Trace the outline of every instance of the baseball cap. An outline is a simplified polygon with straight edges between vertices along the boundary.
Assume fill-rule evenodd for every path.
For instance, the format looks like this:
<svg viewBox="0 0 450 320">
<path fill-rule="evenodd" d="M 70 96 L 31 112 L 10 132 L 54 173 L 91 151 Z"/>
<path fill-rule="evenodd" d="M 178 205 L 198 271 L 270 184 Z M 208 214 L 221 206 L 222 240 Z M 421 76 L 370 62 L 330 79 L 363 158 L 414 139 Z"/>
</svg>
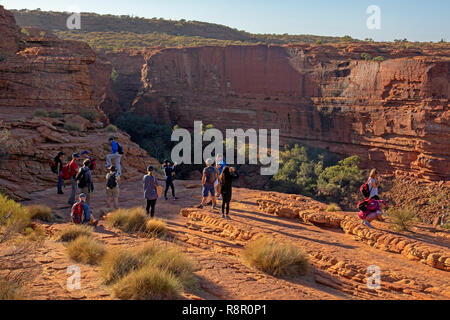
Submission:
<svg viewBox="0 0 450 320">
<path fill-rule="evenodd" d="M 81 193 L 79 196 L 79 198 L 86 198 L 86 194 L 85 193 Z"/>
<path fill-rule="evenodd" d="M 71 155 L 73 156 L 71 157 L 75 158 L 79 158 L 81 156 L 77 153 L 75 153 Z"/>
<path fill-rule="evenodd" d="M 89 154 L 89 152 L 85 150 L 85 151 L 82 152 L 81 155 Z"/>
</svg>

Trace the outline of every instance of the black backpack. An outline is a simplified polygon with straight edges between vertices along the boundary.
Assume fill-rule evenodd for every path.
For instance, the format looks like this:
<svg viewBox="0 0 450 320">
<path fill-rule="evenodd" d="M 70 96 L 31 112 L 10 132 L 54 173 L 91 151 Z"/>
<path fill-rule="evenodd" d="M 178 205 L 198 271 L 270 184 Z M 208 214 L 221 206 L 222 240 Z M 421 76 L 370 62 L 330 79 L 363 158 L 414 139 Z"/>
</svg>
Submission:
<svg viewBox="0 0 450 320">
<path fill-rule="evenodd" d="M 106 184 L 108 189 L 114 189 L 116 186 L 117 188 L 116 173 L 112 173 L 110 174 L 109 175 L 107 180 L 107 184 Z"/>
<path fill-rule="evenodd" d="M 78 179 L 76 180 L 80 181 L 78 183 L 78 187 L 80 188 L 84 188 L 88 185 L 87 184 L 86 178 L 87 180 L 86 172 L 88 169 L 81 168 L 80 173 L 79 172 Z"/>
<path fill-rule="evenodd" d="M 123 147 L 118 143 L 117 142 L 118 148 L 118 154 L 123 155 L 124 153 Z"/>
<path fill-rule="evenodd" d="M 369 189 L 369 185 L 370 184 L 366 183 L 364 184 L 360 187 L 360 191 L 363 195 L 365 198 L 366 199 L 370 197 L 371 189 L 370 187 Z"/>
</svg>

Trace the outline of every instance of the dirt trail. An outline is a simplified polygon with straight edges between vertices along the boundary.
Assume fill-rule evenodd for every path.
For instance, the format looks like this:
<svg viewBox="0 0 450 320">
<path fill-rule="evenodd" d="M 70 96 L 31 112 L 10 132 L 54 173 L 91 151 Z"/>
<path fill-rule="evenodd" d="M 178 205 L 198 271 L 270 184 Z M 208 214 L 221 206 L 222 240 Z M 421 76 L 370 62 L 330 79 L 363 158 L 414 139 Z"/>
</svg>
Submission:
<svg viewBox="0 0 450 320">
<path fill-rule="evenodd" d="M 109 227 L 101 221 L 95 231 L 95 236 L 109 247 L 134 246 L 150 241 L 160 241 L 162 245 L 183 247 L 197 262 L 196 273 L 199 279 L 199 287 L 185 294 L 185 298 L 200 299 L 450 299 L 450 278 L 448 272 L 420 262 L 376 244 L 369 244 L 363 237 L 344 232 L 342 228 L 325 225 L 315 225 L 297 217 L 282 217 L 261 205 L 268 201 L 281 208 L 292 200 L 289 196 L 275 193 L 235 188 L 230 213 L 232 221 L 221 219 L 220 210 L 191 208 L 200 202 L 200 188 L 197 181 L 175 181 L 178 200 L 158 199 L 156 207 L 156 216 L 167 221 L 171 236 L 170 241 L 152 240 L 136 235 L 130 235 Z M 109 289 L 101 283 L 98 267 L 80 265 L 82 272 L 82 289 L 70 292 L 66 289 L 67 267 L 75 264 L 66 256 L 64 245 L 55 241 L 52 237 L 65 223 L 45 226 L 49 236 L 40 249 L 26 260 L 36 276 L 29 284 L 31 298 L 52 299 L 112 299 Z M 308 275 L 294 279 L 283 279 L 270 276 L 246 266 L 239 257 L 245 243 L 261 235 L 273 237 L 285 242 L 290 242 L 298 246 L 308 253 L 313 268 Z M 448 256 L 450 244 L 449 233 L 433 233 L 423 225 L 412 232 L 401 236 L 412 238 L 423 246 L 432 248 Z M 70 210 L 66 202 L 69 195 L 57 196 L 56 188 L 32 194 L 32 200 L 25 204 L 39 203 L 48 205 L 67 222 Z M 131 207 L 143 204 L 140 181 L 131 181 L 121 184 L 120 202 L 122 207 Z M 381 273 L 381 288 L 377 290 L 367 289 L 367 268 L 372 265 L 379 266 Z M 98 218 L 100 209 L 106 206 L 106 197 L 100 182 L 91 199 L 91 204 L 94 216 Z M 296 202 L 301 211 L 300 216 L 323 211 L 320 203 L 307 198 Z M 353 222 L 354 213 L 327 213 L 329 219 L 346 216 Z M 374 223 L 383 234 L 391 234 L 385 223 Z"/>
</svg>

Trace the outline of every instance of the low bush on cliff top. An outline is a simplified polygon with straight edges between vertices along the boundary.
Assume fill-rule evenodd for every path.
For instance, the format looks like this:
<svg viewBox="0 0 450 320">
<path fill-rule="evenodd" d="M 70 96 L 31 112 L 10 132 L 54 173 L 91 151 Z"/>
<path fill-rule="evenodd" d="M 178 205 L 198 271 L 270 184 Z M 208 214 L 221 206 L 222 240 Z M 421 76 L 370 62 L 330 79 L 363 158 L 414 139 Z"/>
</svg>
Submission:
<svg viewBox="0 0 450 320">
<path fill-rule="evenodd" d="M 30 217 L 30 219 L 38 219 L 46 222 L 50 222 L 53 221 L 54 217 L 52 211 L 48 206 L 42 205 L 29 205 L 31 206 L 26 206 L 26 209 Z"/>
<path fill-rule="evenodd" d="M 23 299 L 23 295 L 22 284 L 18 281 L 12 280 L 14 279 L 9 279 L 4 277 L 0 277 L 0 300 L 19 300 Z"/>
<path fill-rule="evenodd" d="M 47 111 L 42 109 L 39 109 L 34 112 L 34 116 L 39 117 L 48 117 L 49 115 Z"/>
<path fill-rule="evenodd" d="M 62 118 L 64 116 L 62 111 L 60 110 L 54 110 L 49 112 L 49 117 L 52 118 Z"/>
<path fill-rule="evenodd" d="M 390 224 L 392 230 L 400 232 L 403 231 L 408 231 L 413 225 L 417 221 L 417 217 L 415 215 L 411 210 L 407 209 L 390 208 L 386 211 L 388 220 Z"/>
<path fill-rule="evenodd" d="M 76 123 L 70 122 L 66 122 L 64 125 L 64 129 L 68 130 L 69 131 L 74 131 L 81 132 L 82 129 L 80 125 Z"/>
<path fill-rule="evenodd" d="M 29 226 L 31 221 L 30 217 L 25 208 L 20 204 L 11 199 L 4 195 L 0 194 L 0 238 L 4 239 L 11 234 L 17 232 L 22 232 Z"/>
<path fill-rule="evenodd" d="M 292 276 L 305 275 L 309 269 L 309 264 L 306 255 L 298 248 L 290 244 L 277 241 L 273 239 L 263 237 L 249 243 L 245 248 L 242 255 L 243 260 L 253 267 L 271 275 L 276 276 Z"/>
<path fill-rule="evenodd" d="M 99 120 L 100 116 L 99 112 L 97 110 L 88 108 L 84 108 L 86 109 L 81 109 L 79 112 L 80 116 L 88 120 L 92 123 L 94 123 Z"/>
<path fill-rule="evenodd" d="M 118 131 L 118 129 L 115 125 L 109 124 L 105 129 L 106 133 L 107 132 L 113 133 Z"/>
</svg>

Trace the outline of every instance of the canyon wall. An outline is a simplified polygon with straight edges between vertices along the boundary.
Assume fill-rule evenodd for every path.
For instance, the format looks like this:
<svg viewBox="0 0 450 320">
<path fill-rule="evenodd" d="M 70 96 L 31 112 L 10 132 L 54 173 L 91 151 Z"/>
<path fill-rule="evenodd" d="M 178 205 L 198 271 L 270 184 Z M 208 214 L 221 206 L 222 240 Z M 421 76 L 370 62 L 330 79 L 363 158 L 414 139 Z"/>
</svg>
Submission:
<svg viewBox="0 0 450 320">
<path fill-rule="evenodd" d="M 205 47 L 156 50 L 146 55 L 139 92 L 133 102 L 132 110 L 169 123 L 176 123 L 182 127 L 192 128 L 194 120 L 201 120 L 222 130 L 229 128 L 279 128 L 282 142 L 297 141 L 328 149 L 343 156 L 355 154 L 360 156 L 365 167 L 378 167 L 384 173 L 406 174 L 425 180 L 450 180 L 450 113 L 449 109 L 450 47 L 446 44 L 427 47 L 419 51 L 415 49 L 394 49 L 386 45 L 354 44 L 334 45 L 254 46 Z M 384 57 L 385 61 L 366 61 L 360 58 L 362 53 Z"/>
<path fill-rule="evenodd" d="M 122 163 L 124 167 L 124 179 L 140 176 L 149 163 L 156 163 L 146 153 L 130 140 L 128 135 L 119 131 L 113 132 L 104 126 L 110 121 L 101 108 L 110 111 L 119 106 L 112 90 L 112 83 L 110 77 L 112 70 L 111 64 L 103 59 L 97 59 L 96 54 L 87 44 L 75 41 L 61 41 L 50 32 L 27 27 L 21 31 L 17 26 L 11 13 L 0 6 L 0 31 L 3 37 L 0 46 L 0 191 L 18 200 L 29 199 L 29 194 L 56 185 L 57 176 L 50 171 L 50 162 L 59 151 L 65 152 L 64 162 L 72 153 L 87 150 L 97 159 L 96 182 L 104 183 L 106 171 L 104 165 L 106 156 L 110 151 L 107 139 L 112 135 L 117 136 L 126 153 Z M 97 121 L 88 121 L 81 112 L 90 112 L 98 115 Z"/>
</svg>

